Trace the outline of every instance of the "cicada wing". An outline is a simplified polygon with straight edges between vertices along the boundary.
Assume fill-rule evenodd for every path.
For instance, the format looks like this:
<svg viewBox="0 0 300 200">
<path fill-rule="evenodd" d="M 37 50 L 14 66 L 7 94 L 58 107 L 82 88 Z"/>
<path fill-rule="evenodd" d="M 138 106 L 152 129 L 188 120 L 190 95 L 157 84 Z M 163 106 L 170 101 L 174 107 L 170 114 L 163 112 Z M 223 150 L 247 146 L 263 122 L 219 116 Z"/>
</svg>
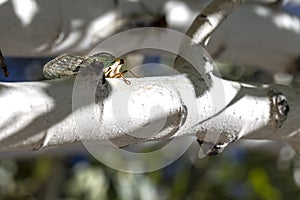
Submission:
<svg viewBox="0 0 300 200">
<path fill-rule="evenodd" d="M 81 63 L 86 59 L 84 56 L 80 56 L 64 54 L 62 55 L 57 57 L 46 64 L 43 69 L 44 76 L 48 79 L 57 79 L 62 78 L 69 77 L 73 75 L 76 75 L 79 70 L 80 66 L 81 68 Z"/>
</svg>

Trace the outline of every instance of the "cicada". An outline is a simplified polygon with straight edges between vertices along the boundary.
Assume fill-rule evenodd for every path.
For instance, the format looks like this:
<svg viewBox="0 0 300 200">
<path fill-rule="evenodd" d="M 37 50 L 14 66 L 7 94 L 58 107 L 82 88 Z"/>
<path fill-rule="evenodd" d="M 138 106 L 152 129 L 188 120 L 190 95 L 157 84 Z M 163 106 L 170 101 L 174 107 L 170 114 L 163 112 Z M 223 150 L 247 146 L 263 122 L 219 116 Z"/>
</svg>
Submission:
<svg viewBox="0 0 300 200">
<path fill-rule="evenodd" d="M 94 61 L 103 63 L 104 67 L 103 68 L 103 72 L 106 78 L 122 78 L 126 84 L 130 84 L 130 81 L 125 78 L 124 75 L 125 73 L 130 72 L 134 77 L 139 77 L 129 70 L 120 71 L 125 61 L 124 59 L 117 59 L 112 55 L 108 53 L 99 53 L 91 56 L 83 56 L 64 54 L 57 57 L 45 64 L 43 70 L 44 76 L 48 79 L 55 79 L 66 78 L 71 76 L 76 75 L 81 67 L 86 67 L 92 64 Z"/>
</svg>

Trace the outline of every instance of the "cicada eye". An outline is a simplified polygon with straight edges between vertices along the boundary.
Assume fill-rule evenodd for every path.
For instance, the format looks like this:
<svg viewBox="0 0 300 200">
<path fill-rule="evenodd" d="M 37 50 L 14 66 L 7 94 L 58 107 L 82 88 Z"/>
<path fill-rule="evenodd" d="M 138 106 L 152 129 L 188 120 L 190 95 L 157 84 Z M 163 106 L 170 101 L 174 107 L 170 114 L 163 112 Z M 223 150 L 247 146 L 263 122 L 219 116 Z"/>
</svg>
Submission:
<svg viewBox="0 0 300 200">
<path fill-rule="evenodd" d="M 123 59 L 117 59 L 113 61 L 112 60 L 111 65 L 112 65 L 116 63 L 120 64 L 122 64 L 120 65 L 125 64 L 125 60 Z"/>
<path fill-rule="evenodd" d="M 124 59 L 120 59 L 120 64 L 125 64 L 125 60 Z"/>
</svg>

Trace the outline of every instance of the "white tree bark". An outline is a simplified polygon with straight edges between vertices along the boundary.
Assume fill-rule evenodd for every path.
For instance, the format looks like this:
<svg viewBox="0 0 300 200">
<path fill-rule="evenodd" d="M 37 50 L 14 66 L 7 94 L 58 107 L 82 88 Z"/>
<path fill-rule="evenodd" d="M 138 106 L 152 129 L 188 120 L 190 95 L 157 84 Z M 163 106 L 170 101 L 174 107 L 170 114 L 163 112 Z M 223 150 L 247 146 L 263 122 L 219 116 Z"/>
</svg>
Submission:
<svg viewBox="0 0 300 200">
<path fill-rule="evenodd" d="M 219 79 L 225 92 L 223 97 L 217 96 L 221 103 L 217 101 L 212 94 L 219 92 L 219 86 L 212 86 L 200 96 L 195 96 L 194 87 L 185 75 L 179 75 L 171 77 L 154 77 L 130 79 L 131 85 L 125 84 L 122 80 L 114 79 L 108 79 L 111 88 L 109 98 L 97 103 L 91 102 L 81 107 L 72 109 L 72 97 L 73 79 L 42 82 L 14 83 L 1 83 L 0 114 L 1 127 L 0 138 L 1 150 L 24 149 L 36 150 L 42 147 L 72 143 L 80 141 L 104 141 L 108 139 L 121 146 L 147 141 L 160 141 L 168 138 L 197 134 L 199 138 L 204 137 L 207 131 L 219 138 L 218 143 L 226 144 L 240 138 L 255 139 L 289 140 L 300 141 L 299 113 L 300 107 L 300 93 L 287 87 L 277 85 L 267 86 L 252 86 Z M 275 97 L 276 92 L 280 92 L 287 97 L 288 104 L 290 108 L 286 120 L 280 121 L 280 112 L 276 111 L 276 105 L 272 101 Z M 99 129 L 94 130 L 95 126 L 90 125 L 94 123 L 99 124 Z M 102 124 L 99 123 L 101 116 L 102 112 Z M 150 136 L 141 133 L 154 134 Z M 222 103 L 226 106 L 221 108 Z M 129 97 L 121 99 L 119 97 Z"/>
<path fill-rule="evenodd" d="M 204 44 L 208 40 L 211 35 L 216 29 L 223 21 L 232 11 L 234 8 L 246 0 L 217 0 L 215 1 L 214 1 L 199 14 L 191 25 L 187 32 L 186 33 L 189 37 L 193 38 L 193 41 L 198 44 Z"/>
</svg>

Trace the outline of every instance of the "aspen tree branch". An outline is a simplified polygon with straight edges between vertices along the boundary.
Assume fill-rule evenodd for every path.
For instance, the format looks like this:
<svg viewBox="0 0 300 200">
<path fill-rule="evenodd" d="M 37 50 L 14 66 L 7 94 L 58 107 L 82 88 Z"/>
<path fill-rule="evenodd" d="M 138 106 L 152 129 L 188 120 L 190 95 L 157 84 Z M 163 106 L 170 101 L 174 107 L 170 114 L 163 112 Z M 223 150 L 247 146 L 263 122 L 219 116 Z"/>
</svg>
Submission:
<svg viewBox="0 0 300 200">
<path fill-rule="evenodd" d="M 196 18 L 186 33 L 188 36 L 192 37 L 192 42 L 183 41 L 179 51 L 189 54 L 193 54 L 195 57 L 202 54 L 197 53 L 197 45 L 201 44 L 205 45 L 210 36 L 227 16 L 228 14 L 232 12 L 235 7 L 244 1 L 237 1 L 233 0 L 225 1 L 221 1 L 215 0 L 202 11 Z M 276 132 L 279 127 L 280 128 L 286 119 L 287 119 L 290 107 L 286 96 L 280 92 L 275 92 L 269 88 L 269 99 L 271 103 L 266 107 L 269 107 L 269 121 L 272 122 L 274 127 Z M 195 87 L 196 95 L 202 95 L 197 92 L 198 85 L 206 83 L 209 91 L 217 84 L 214 80 L 218 80 L 212 72 L 213 70 L 212 65 L 203 65 L 201 74 L 205 74 L 209 77 L 203 77 L 201 81 L 196 76 L 189 64 L 181 56 L 177 56 L 174 66 L 178 70 L 183 73 L 186 73 Z M 234 141 L 241 137 L 241 133 L 245 131 L 247 132 L 251 130 L 251 126 L 237 130 L 240 130 L 236 132 L 234 131 L 215 130 L 212 126 L 209 134 L 208 139 L 198 134 L 197 137 L 200 144 L 208 144 L 215 140 L 214 139 L 219 137 L 223 138 L 222 135 L 226 135 L 226 139 L 219 141 L 219 143 L 212 148 L 211 153 L 218 153 L 224 149 L 229 143 Z M 215 134 L 214 132 L 224 133 L 225 132 L 230 134 Z M 225 90 L 224 96 L 230 91 Z M 264 108 L 260 107 L 258 109 L 264 110 Z M 215 119 L 219 119 L 219 116 L 214 118 Z M 274 130 L 269 132 L 273 134 Z M 260 92 L 257 89 L 257 94 Z M 244 105 L 250 105 L 245 103 Z M 228 111 L 229 109 L 224 109 Z M 231 113 L 236 113 L 235 111 Z M 232 124 L 238 123 L 236 122 Z M 235 133 L 239 132 L 239 134 Z"/>
<path fill-rule="evenodd" d="M 183 41 L 180 48 L 179 52 L 182 53 L 184 52 L 188 54 L 194 54 L 195 56 L 200 55 L 197 51 L 198 45 L 204 45 L 207 41 L 211 35 L 223 21 L 234 9 L 237 6 L 244 2 L 246 0 L 214 0 L 205 8 L 201 12 L 195 19 L 185 34 L 189 37 L 192 38 L 191 42 Z M 194 74 L 188 70 L 191 67 L 187 67 L 186 61 L 178 55 L 175 61 L 174 67 L 182 73 L 186 73 L 189 74 L 192 81 L 196 81 L 192 74 Z M 211 72 L 213 68 L 206 67 L 203 72 L 204 73 Z M 190 51 L 192 52 L 185 52 Z"/>
<path fill-rule="evenodd" d="M 198 97 L 192 92 L 194 87 L 185 75 L 179 75 L 170 77 L 154 77 L 130 79 L 132 85 L 126 85 L 122 80 L 114 79 L 109 79 L 109 97 L 103 101 L 96 103 L 92 102 L 72 110 L 72 88 L 74 83 L 73 79 L 54 81 L 19 83 L 1 83 L 0 90 L 0 108 L 1 112 L 0 137 L 1 151 L 27 149 L 34 150 L 44 147 L 67 144 L 82 141 L 111 141 L 118 146 L 123 146 L 148 141 L 161 141 L 169 138 L 197 134 L 199 138 L 203 138 L 207 132 L 216 134 L 219 138 L 218 143 L 223 145 L 241 138 L 256 139 L 291 140 L 296 141 L 300 140 L 299 114 L 300 108 L 300 93 L 287 87 L 275 85 L 269 86 L 250 86 L 220 79 L 222 85 L 225 91 L 223 98 L 219 96 L 218 98 L 224 100 L 225 108 L 218 110 L 218 104 L 212 96 L 217 88 L 212 87 L 202 95 Z M 102 113 L 102 125 L 95 131 L 95 126 L 90 126 L 92 118 L 90 116 L 91 110 L 94 121 L 99 122 Z M 151 135 L 136 135 L 144 132 Z M 158 124 L 158 132 L 153 131 Z M 128 108 L 128 112 L 124 116 L 121 111 L 126 112 Z M 284 99 L 283 95 L 287 97 L 287 103 Z M 189 103 L 187 99 L 191 100 L 193 96 L 193 101 Z M 290 111 L 286 110 L 289 105 Z M 103 103 L 103 107 L 99 106 Z"/>
<path fill-rule="evenodd" d="M 236 7 L 245 1 L 246 0 L 215 0 L 205 8 L 195 19 L 186 33 L 189 37 L 193 38 L 193 41 L 197 44 L 204 44 L 206 41 L 210 36 L 223 21 L 234 9 Z"/>
</svg>

